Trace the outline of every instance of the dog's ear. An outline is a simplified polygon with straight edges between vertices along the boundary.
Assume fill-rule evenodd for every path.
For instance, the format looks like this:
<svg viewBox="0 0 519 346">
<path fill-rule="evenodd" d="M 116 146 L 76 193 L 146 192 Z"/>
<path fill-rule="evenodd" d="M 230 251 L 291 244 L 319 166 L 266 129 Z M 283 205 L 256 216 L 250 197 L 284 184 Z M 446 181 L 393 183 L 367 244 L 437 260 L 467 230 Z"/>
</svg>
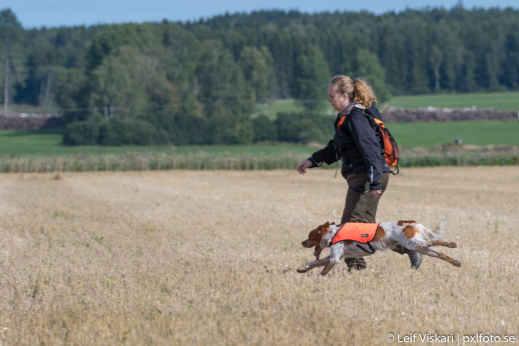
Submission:
<svg viewBox="0 0 519 346">
<path fill-rule="evenodd" d="M 322 251 L 322 249 L 320 245 L 321 244 L 317 244 L 314 248 L 314 255 L 316 258 L 318 260 Z"/>
<path fill-rule="evenodd" d="M 325 225 L 318 225 L 318 226 L 311 230 L 308 235 L 308 239 L 319 242 L 324 232 L 322 230 L 324 226 Z"/>
</svg>

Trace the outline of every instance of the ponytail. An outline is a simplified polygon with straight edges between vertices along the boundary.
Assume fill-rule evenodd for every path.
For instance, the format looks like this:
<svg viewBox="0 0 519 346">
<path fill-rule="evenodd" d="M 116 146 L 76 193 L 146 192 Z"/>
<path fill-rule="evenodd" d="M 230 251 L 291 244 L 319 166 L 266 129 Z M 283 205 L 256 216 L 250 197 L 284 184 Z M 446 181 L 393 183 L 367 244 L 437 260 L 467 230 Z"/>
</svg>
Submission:
<svg viewBox="0 0 519 346">
<path fill-rule="evenodd" d="M 376 100 L 375 94 L 369 84 L 363 80 L 359 79 L 355 79 L 353 82 L 354 96 L 353 101 L 362 105 L 367 108 L 370 108 Z"/>
</svg>

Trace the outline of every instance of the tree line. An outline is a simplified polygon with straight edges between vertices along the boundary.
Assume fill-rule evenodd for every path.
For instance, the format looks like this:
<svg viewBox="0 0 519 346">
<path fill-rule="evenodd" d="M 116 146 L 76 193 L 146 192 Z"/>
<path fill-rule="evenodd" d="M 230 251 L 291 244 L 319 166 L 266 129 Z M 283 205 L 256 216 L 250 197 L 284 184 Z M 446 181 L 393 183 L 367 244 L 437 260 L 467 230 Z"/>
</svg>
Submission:
<svg viewBox="0 0 519 346">
<path fill-rule="evenodd" d="M 24 29 L 12 10 L 0 10 L 0 79 L 3 83 L 1 99 L 6 111 L 11 103 L 29 104 L 59 111 L 64 118 L 64 142 L 68 144 L 231 143 L 247 143 L 263 140 L 310 140 L 325 132 L 319 114 L 326 103 L 326 84 L 331 75 L 342 73 L 367 79 L 374 87 L 380 102 L 399 94 L 486 91 L 514 89 L 519 88 L 519 11 L 512 9 L 467 9 L 457 6 L 451 9 L 408 10 L 377 15 L 367 12 L 337 12 L 306 14 L 295 11 L 261 11 L 244 14 L 227 14 L 197 21 L 148 23 Z M 256 104 L 279 98 L 294 98 L 306 107 L 306 115 L 287 115 L 273 119 L 263 116 L 251 119 Z"/>
</svg>

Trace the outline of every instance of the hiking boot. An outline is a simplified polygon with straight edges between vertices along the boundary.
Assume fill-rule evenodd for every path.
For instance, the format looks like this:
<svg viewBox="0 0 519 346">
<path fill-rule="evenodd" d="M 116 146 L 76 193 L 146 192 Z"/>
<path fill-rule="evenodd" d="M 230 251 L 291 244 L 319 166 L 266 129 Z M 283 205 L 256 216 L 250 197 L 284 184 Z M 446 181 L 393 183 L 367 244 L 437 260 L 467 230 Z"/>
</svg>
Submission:
<svg viewBox="0 0 519 346">
<path fill-rule="evenodd" d="M 411 268 L 417 269 L 419 268 L 421 264 L 423 259 L 421 254 L 416 251 L 405 248 L 399 244 L 397 244 L 392 250 L 400 254 L 407 254 L 409 258 L 411 264 Z"/>
<path fill-rule="evenodd" d="M 350 258 L 345 258 L 345 262 L 348 267 L 348 272 L 351 272 L 352 269 L 359 270 L 363 270 L 367 268 L 367 265 L 363 257 L 348 257 Z"/>
</svg>

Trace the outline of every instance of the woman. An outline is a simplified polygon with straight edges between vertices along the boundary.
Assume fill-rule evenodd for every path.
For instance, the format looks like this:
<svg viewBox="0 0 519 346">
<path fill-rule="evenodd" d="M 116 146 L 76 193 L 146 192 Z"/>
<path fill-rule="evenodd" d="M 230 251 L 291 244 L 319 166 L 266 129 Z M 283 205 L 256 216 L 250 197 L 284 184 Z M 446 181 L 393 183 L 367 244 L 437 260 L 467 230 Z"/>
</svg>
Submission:
<svg viewBox="0 0 519 346">
<path fill-rule="evenodd" d="M 326 147 L 312 154 L 311 157 L 299 163 L 296 169 L 299 173 L 304 174 L 308 168 L 318 167 L 323 163 L 331 164 L 342 158 L 342 167 L 341 172 L 348 185 L 348 190 L 342 216 L 341 223 L 350 222 L 358 222 L 375 223 L 377 209 L 380 198 L 387 187 L 389 179 L 389 168 L 385 162 L 380 136 L 373 126 L 370 117 L 375 116 L 381 118 L 380 114 L 375 106 L 376 99 L 371 87 L 365 81 L 358 79 L 354 80 L 348 76 L 340 75 L 332 78 L 328 88 L 329 102 L 338 113 L 335 123 L 335 134 Z M 359 270 L 366 268 L 365 259 L 361 258 L 345 258 L 349 271 L 353 268 Z"/>
</svg>

